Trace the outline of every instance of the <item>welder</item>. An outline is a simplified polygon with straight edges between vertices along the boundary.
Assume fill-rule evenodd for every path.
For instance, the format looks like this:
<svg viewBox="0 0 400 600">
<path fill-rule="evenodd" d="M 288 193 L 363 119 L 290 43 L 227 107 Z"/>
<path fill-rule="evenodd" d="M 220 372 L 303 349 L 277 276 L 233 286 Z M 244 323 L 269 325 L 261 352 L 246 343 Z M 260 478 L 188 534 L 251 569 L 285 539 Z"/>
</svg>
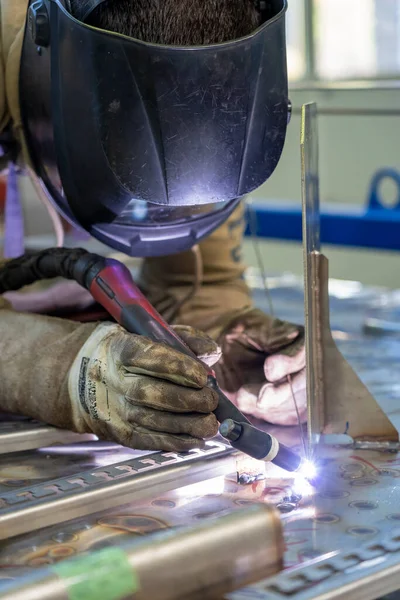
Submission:
<svg viewBox="0 0 400 600">
<path fill-rule="evenodd" d="M 288 111 L 284 18 L 286 0 L 1 0 L 0 116 L 4 159 L 28 166 L 64 219 L 126 256 L 143 257 L 139 284 L 155 308 L 172 324 L 189 346 L 207 364 L 213 364 L 219 384 L 243 411 L 286 426 L 305 419 L 304 344 L 303 328 L 273 318 L 253 307 L 240 253 L 244 229 L 244 196 L 265 182 L 277 166 L 285 139 Z M 0 298 L 0 410 L 24 415 L 77 432 L 94 432 L 99 437 L 138 449 L 186 450 L 217 434 L 216 393 L 207 386 L 207 373 L 200 363 L 172 349 L 128 332 L 110 321 L 82 323 L 35 313 L 34 305 L 21 312 L 17 295 Z M 76 287 L 61 288 L 57 305 L 70 302 L 71 293 L 80 298 Z M 44 302 L 35 312 L 49 313 L 58 291 L 47 290 L 48 303 Z"/>
</svg>

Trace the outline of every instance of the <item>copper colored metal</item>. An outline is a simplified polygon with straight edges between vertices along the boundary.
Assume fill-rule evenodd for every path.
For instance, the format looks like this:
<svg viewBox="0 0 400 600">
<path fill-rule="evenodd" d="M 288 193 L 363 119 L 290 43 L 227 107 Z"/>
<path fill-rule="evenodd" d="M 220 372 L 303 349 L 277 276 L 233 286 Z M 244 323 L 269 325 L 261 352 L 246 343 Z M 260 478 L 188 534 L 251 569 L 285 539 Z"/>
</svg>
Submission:
<svg viewBox="0 0 400 600">
<path fill-rule="evenodd" d="M 282 569 L 284 545 L 282 528 L 278 511 L 264 504 L 259 504 L 242 509 L 216 519 L 210 519 L 194 527 L 159 533 L 138 542 L 130 542 L 122 547 L 137 580 L 138 588 L 132 595 L 136 600 L 214 600 L 243 586 L 277 573 Z M 51 568 L 47 567 L 19 578 L 0 591 L 0 600 L 32 600 L 37 597 L 43 600 L 68 600 L 68 591 L 74 584 L 74 577 L 60 579 Z M 87 578 L 88 590 L 98 574 L 89 569 L 86 573 L 80 575 L 80 590 L 84 589 L 81 582 Z"/>
<path fill-rule="evenodd" d="M 303 207 L 303 237 L 305 289 L 306 359 L 308 411 L 308 430 L 310 447 L 320 441 L 321 434 L 346 434 L 357 440 L 390 441 L 397 442 L 399 438 L 397 431 L 377 402 L 339 351 L 333 339 L 330 326 L 328 283 L 329 279 L 328 260 L 320 251 L 320 231 L 317 111 L 315 102 L 302 106 L 301 138 L 302 197 Z"/>
</svg>

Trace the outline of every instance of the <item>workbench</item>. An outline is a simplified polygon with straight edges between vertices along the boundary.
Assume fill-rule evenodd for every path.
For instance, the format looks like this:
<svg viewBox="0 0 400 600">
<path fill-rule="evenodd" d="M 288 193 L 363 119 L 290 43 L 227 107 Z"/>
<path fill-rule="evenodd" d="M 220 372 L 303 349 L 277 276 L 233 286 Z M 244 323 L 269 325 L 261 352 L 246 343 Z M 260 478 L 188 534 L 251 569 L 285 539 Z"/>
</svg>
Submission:
<svg viewBox="0 0 400 600">
<path fill-rule="evenodd" d="M 24 507 L 11 503 L 15 493 L 57 478 L 72 478 L 79 473 L 107 472 L 107 468 L 123 461 L 141 461 L 141 476 L 137 484 L 121 496 L 121 507 L 102 510 L 100 500 L 98 513 L 72 518 L 78 502 L 61 513 L 53 498 L 39 494 L 30 502 L 34 507 L 46 502 L 47 517 L 54 510 L 54 524 L 4 540 L 0 544 L 0 593 L 3 584 L 24 572 L 86 551 L 110 546 L 129 536 L 140 536 L 171 527 L 194 523 L 238 509 L 247 504 L 261 501 L 274 504 L 280 511 L 285 533 L 285 570 L 276 576 L 229 595 L 230 600 L 260 599 L 267 600 L 299 599 L 374 599 L 400 588 L 400 459 L 393 449 L 378 452 L 341 445 L 320 447 L 324 468 L 317 487 L 292 491 L 293 476 L 273 466 L 267 468 L 265 479 L 249 485 L 238 485 L 230 449 L 217 440 L 188 461 L 183 456 L 169 461 L 161 458 L 157 464 L 146 463 L 144 454 L 111 444 L 88 439 L 75 438 L 68 443 L 39 449 L 0 454 L 0 496 L 11 501 L 0 506 L 0 532 L 5 523 L 13 535 L 18 531 L 18 519 L 2 520 L 18 509 L 23 522 Z M 397 297 L 381 289 L 368 289 L 355 282 L 330 281 L 332 331 L 339 348 L 398 428 L 400 424 L 400 336 L 373 335 L 362 331 L 367 315 L 385 312 L 385 304 Z M 268 280 L 276 315 L 293 322 L 303 322 L 303 282 L 292 275 L 271 275 Z M 26 441 L 35 428 L 47 443 L 52 434 L 40 425 L 24 420 L 11 420 L 0 426 L 1 439 L 9 438 L 12 449 L 18 436 Z M 283 442 L 302 451 L 299 427 L 281 428 L 275 426 L 268 429 Z M 268 304 L 258 272 L 250 270 L 248 278 L 253 290 L 256 304 L 267 311 Z M 90 476 L 86 488 L 78 488 L 91 494 Z"/>
</svg>

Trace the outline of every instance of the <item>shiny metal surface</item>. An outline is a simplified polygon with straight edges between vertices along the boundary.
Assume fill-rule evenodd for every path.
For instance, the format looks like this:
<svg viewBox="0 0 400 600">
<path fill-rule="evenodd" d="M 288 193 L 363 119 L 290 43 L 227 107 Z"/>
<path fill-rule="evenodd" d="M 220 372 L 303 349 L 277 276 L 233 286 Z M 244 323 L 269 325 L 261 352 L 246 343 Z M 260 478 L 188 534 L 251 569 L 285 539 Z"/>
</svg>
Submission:
<svg viewBox="0 0 400 600">
<path fill-rule="evenodd" d="M 345 434 L 354 439 L 391 441 L 398 442 L 399 434 L 395 427 L 338 349 L 331 333 L 328 285 L 329 281 L 328 260 L 320 251 L 318 149 L 317 110 L 315 103 L 303 105 L 301 128 L 301 156 L 303 219 L 304 280 L 305 290 L 305 323 L 308 423 L 308 435 L 311 454 L 316 450 L 312 447 L 319 443 L 321 434 Z"/>
<path fill-rule="evenodd" d="M 317 108 L 315 103 L 310 103 L 302 106 L 301 125 L 301 140 L 300 144 L 301 156 L 302 211 L 304 282 L 305 290 L 304 299 L 305 321 L 306 371 L 307 385 L 308 429 L 309 453 L 314 443 L 318 443 L 325 424 L 323 378 L 322 351 L 318 329 L 319 321 L 319 306 L 318 283 L 313 263 L 313 256 L 320 253 L 319 192 Z"/>
<path fill-rule="evenodd" d="M 397 528 L 376 542 L 371 542 L 351 550 L 334 552 L 268 579 L 264 584 L 260 583 L 250 589 L 227 595 L 228 600 L 245 600 L 249 599 L 268 600 L 283 600 L 293 596 L 298 600 L 359 600 L 373 600 L 398 589 L 400 578 L 400 529 Z"/>
<path fill-rule="evenodd" d="M 134 540 L 126 543 L 121 547 L 137 580 L 137 589 L 133 595 L 136 600 L 169 600 L 180 599 L 203 600 L 219 598 L 224 594 L 280 570 L 282 566 L 283 548 L 283 533 L 278 511 L 262 504 L 247 506 L 238 511 L 218 518 L 196 523 L 190 528 L 178 529 L 171 532 L 154 534 L 141 541 Z M 0 598 L 4 600 L 22 600 L 32 596 L 32 590 L 40 600 L 63 600 L 68 598 L 68 592 L 74 584 L 73 577 L 62 579 L 49 567 L 43 567 L 33 575 L 29 574 L 11 583 L 0 592 Z M 86 573 L 89 586 L 102 575 L 92 570 Z"/>
<path fill-rule="evenodd" d="M 226 472 L 229 464 L 232 471 L 235 470 L 232 448 L 217 442 L 209 442 L 204 450 L 194 450 L 184 454 L 177 454 L 170 452 L 157 452 L 141 457 L 69 476 L 48 481 L 44 483 L 0 494 L 0 539 L 6 539 L 64 521 L 80 517 L 101 510 L 124 504 L 132 498 L 141 499 L 151 496 L 156 491 L 173 489 L 178 483 L 179 479 L 184 477 L 188 483 L 197 482 Z"/>
<path fill-rule="evenodd" d="M 267 466 L 266 479 L 247 486 L 239 486 L 229 465 L 223 476 L 214 477 L 210 468 L 209 479 L 188 486 L 186 477 L 179 478 L 172 491 L 157 491 L 145 501 L 130 497 L 129 503 L 66 522 L 62 519 L 56 524 L 0 543 L 0 589 L 10 580 L 19 578 L 28 571 L 34 574 L 39 566 L 56 564 L 85 552 L 115 546 L 126 540 L 136 539 L 156 531 L 199 523 L 211 516 L 222 516 L 250 503 L 261 502 L 276 505 L 282 514 L 285 543 L 285 566 L 289 574 L 292 568 L 305 566 L 312 560 L 325 560 L 327 554 L 358 551 L 366 544 L 379 545 L 400 523 L 400 461 L 396 445 L 387 444 L 379 451 L 369 443 L 368 448 L 318 446 L 322 467 L 323 478 L 314 490 L 276 467 Z M 388 294 L 385 290 L 367 288 L 358 283 L 331 280 L 329 284 L 331 331 L 338 348 L 396 426 L 400 427 L 400 383 L 399 378 L 400 338 L 368 335 L 362 330 L 366 315 L 376 303 L 383 305 Z M 36 483 L 123 461 L 141 454 L 114 445 L 95 442 L 0 456 L 0 492 L 18 489 Z M 365 584 L 363 598 L 377 598 L 392 586 L 390 580 L 400 561 L 396 551 L 340 573 L 300 592 L 312 598 L 342 598 L 358 600 L 358 581 L 362 590 L 364 573 L 378 577 L 379 585 Z M 278 318 L 303 323 L 304 289 L 302 280 L 291 275 L 277 275 L 268 273 L 268 282 Z M 299 449 L 301 444 L 297 427 L 264 426 L 283 443 Z M 259 273 L 253 271 L 249 275 L 256 304 L 264 310 L 269 310 Z M 246 598 L 258 598 L 259 590 L 252 585 L 246 589 Z M 277 600 L 263 591 L 262 599 Z"/>
<path fill-rule="evenodd" d="M 86 434 L 79 434 L 55 428 L 47 425 L 26 420 L 11 420 L 8 416 L 8 420 L 2 420 L 0 423 L 0 454 L 6 454 L 40 448 L 46 445 L 50 446 L 60 444 L 67 444 L 97 439 L 94 435 Z"/>
</svg>

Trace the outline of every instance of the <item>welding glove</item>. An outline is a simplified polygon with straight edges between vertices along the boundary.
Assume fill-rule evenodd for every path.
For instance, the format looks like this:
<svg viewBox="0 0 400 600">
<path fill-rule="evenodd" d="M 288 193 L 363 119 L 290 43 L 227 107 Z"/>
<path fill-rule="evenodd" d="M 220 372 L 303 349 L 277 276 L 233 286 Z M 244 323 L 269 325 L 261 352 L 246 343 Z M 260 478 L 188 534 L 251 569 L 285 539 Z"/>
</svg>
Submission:
<svg viewBox="0 0 400 600">
<path fill-rule="evenodd" d="M 217 395 L 205 386 L 207 378 L 206 368 L 195 360 L 143 337 L 129 334 L 116 324 L 79 324 L 56 318 L 20 313 L 5 309 L 0 311 L 0 410 L 23 415 L 66 429 L 81 433 L 93 433 L 103 440 L 110 440 L 137 449 L 180 451 L 202 446 L 204 439 L 213 437 L 217 432 L 217 421 L 212 412 L 217 407 Z M 206 336 L 187 327 L 180 327 L 177 331 L 194 352 L 205 361 L 212 363 L 219 358 L 218 346 Z"/>
<path fill-rule="evenodd" d="M 200 276 L 202 284 L 193 296 L 185 302 L 194 281 L 199 276 L 194 253 L 188 252 L 177 255 L 145 259 L 142 268 L 140 282 L 143 290 L 149 299 L 168 321 L 188 324 L 206 332 L 222 346 L 223 357 L 216 367 L 220 385 L 243 412 L 279 425 L 291 425 L 306 420 L 305 365 L 304 336 L 303 328 L 274 319 L 253 307 L 250 291 L 244 279 L 245 266 L 241 259 L 241 248 L 244 230 L 244 207 L 241 203 L 225 224 L 200 244 L 198 249 L 202 264 Z"/>
<path fill-rule="evenodd" d="M 307 417 L 306 394 L 304 328 L 273 318 L 254 308 L 244 310 L 225 316 L 225 323 L 216 339 L 222 350 L 222 356 L 215 368 L 217 379 L 221 387 L 242 412 L 266 420 L 271 423 L 282 425 L 293 425 L 305 422 Z"/>
</svg>

